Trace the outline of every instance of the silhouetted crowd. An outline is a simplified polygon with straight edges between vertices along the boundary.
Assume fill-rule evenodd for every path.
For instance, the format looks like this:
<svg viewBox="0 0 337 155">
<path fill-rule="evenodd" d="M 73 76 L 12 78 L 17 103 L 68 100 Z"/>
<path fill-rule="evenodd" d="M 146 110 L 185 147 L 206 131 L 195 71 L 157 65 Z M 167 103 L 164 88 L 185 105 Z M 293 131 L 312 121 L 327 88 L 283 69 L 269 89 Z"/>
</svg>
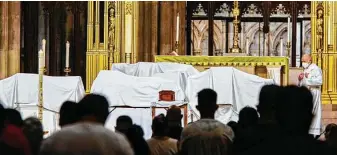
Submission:
<svg viewBox="0 0 337 155">
<path fill-rule="evenodd" d="M 337 124 L 331 124 L 327 125 L 321 135 L 316 137 L 308 133 L 313 116 L 313 97 L 310 91 L 305 87 L 289 86 L 284 87 L 273 85 L 266 85 L 261 89 L 257 107 L 245 107 L 239 113 L 237 122 L 231 121 L 226 125 L 215 119 L 215 114 L 218 108 L 217 101 L 217 93 L 211 89 L 204 89 L 199 92 L 197 109 L 200 114 L 200 119 L 183 127 L 182 122 L 183 117 L 180 107 L 172 106 L 168 109 L 166 115 L 162 114 L 154 117 L 152 121 L 153 136 L 149 140 L 144 139 L 144 133 L 142 127 L 133 123 L 132 119 L 128 116 L 119 116 L 116 121 L 115 132 L 104 127 L 106 121 L 109 115 L 109 103 L 105 97 L 95 94 L 88 94 L 78 103 L 68 101 L 64 102 L 60 110 L 59 124 L 62 129 L 44 139 L 44 132 L 42 124 L 37 118 L 31 117 L 23 120 L 20 113 L 14 109 L 6 109 L 0 105 L 0 155 L 134 155 L 252 155 L 316 155 L 337 154 Z"/>
</svg>

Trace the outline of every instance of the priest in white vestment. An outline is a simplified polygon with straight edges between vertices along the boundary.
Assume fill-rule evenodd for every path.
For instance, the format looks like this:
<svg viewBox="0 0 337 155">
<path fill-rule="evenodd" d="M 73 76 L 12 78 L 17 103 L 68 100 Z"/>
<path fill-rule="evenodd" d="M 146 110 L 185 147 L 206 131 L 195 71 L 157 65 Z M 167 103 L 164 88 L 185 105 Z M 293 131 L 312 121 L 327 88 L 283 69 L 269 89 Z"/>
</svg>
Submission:
<svg viewBox="0 0 337 155">
<path fill-rule="evenodd" d="M 304 54 L 306 55 L 303 55 L 301 60 L 302 62 L 302 66 L 304 67 L 304 71 L 300 74 L 298 78 L 300 86 L 304 86 L 308 88 L 311 92 L 313 96 L 313 118 L 309 132 L 310 134 L 315 135 L 320 135 L 321 133 L 321 86 L 323 82 L 322 79 L 322 71 L 317 65 L 312 63 L 312 59 L 310 55 L 308 54 Z"/>
</svg>

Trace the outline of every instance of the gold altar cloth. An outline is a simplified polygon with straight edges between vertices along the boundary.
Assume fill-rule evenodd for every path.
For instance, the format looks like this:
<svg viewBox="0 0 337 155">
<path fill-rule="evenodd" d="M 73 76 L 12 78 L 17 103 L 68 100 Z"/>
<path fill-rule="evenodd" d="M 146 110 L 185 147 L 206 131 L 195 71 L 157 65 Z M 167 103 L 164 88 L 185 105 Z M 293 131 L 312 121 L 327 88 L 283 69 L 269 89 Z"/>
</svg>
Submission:
<svg viewBox="0 0 337 155">
<path fill-rule="evenodd" d="M 287 85 L 289 81 L 289 59 L 286 57 L 266 57 L 244 56 L 165 56 L 159 55 L 154 57 L 156 63 L 157 62 L 171 62 L 185 64 L 192 65 L 197 68 L 200 67 L 205 67 L 203 68 L 207 69 L 210 67 L 228 66 L 237 67 L 235 68 L 246 67 L 252 67 L 256 70 L 259 67 L 281 67 L 281 85 Z"/>
</svg>

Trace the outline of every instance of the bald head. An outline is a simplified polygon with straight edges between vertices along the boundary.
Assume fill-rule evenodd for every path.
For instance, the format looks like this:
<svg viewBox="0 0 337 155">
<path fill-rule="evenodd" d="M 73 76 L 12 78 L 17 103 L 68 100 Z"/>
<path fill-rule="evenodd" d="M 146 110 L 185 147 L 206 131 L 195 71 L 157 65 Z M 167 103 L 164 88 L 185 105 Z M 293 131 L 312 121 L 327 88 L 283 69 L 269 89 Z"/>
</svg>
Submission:
<svg viewBox="0 0 337 155">
<path fill-rule="evenodd" d="M 306 69 L 309 67 L 312 62 L 312 58 L 311 55 L 307 54 L 304 54 L 302 57 L 301 62 L 302 60 L 302 66 Z"/>
<path fill-rule="evenodd" d="M 105 128 L 101 125 L 92 123 L 78 123 L 78 124 L 67 126 L 63 128 L 59 131 L 54 134 L 44 141 L 41 147 L 40 151 L 40 155 L 101 155 L 132 155 L 133 153 L 130 145 L 124 136 L 117 133 L 111 131 Z"/>
<path fill-rule="evenodd" d="M 304 54 L 302 57 L 301 61 L 304 62 L 311 63 L 312 59 L 311 55 L 309 54 Z"/>
</svg>

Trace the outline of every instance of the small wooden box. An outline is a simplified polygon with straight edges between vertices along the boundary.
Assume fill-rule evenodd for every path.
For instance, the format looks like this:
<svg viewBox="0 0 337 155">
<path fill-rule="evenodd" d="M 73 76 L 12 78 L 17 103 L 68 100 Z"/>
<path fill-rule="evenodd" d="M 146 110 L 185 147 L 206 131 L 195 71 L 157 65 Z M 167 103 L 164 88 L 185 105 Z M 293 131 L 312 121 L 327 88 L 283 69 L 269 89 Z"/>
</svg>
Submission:
<svg viewBox="0 0 337 155">
<path fill-rule="evenodd" d="M 170 90 L 163 90 L 159 92 L 159 101 L 175 101 L 175 92 Z"/>
</svg>

